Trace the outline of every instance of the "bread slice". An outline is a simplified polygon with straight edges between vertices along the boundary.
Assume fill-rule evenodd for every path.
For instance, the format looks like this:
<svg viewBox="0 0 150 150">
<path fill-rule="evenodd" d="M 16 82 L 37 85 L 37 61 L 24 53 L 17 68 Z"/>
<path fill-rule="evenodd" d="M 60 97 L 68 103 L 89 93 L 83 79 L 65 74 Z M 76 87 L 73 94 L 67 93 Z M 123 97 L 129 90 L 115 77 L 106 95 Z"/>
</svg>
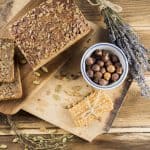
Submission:
<svg viewBox="0 0 150 150">
<path fill-rule="evenodd" d="M 22 88 L 20 76 L 19 66 L 15 67 L 15 78 L 14 82 L 10 83 L 0 83 L 0 101 L 5 100 L 14 100 L 18 99 L 22 97 Z"/>
<path fill-rule="evenodd" d="M 91 29 L 89 25 L 77 6 L 73 0 L 68 0 L 64 1 L 60 0 L 46 0 L 48 1 L 42 3 L 37 7 L 33 9 L 27 13 L 19 20 L 12 25 L 10 31 L 16 42 L 18 46 L 33 69 L 34 70 L 36 70 L 41 67 L 49 61 L 65 50 L 83 37 L 89 33 Z"/>
<path fill-rule="evenodd" d="M 69 110 L 74 121 L 76 126 L 80 127 L 84 126 L 88 126 L 89 124 L 95 120 L 97 120 L 102 119 L 105 112 L 110 112 L 113 108 L 113 104 L 111 99 L 105 94 L 101 91 L 95 91 L 92 93 L 84 99 L 79 103 L 71 108 Z"/>
<path fill-rule="evenodd" d="M 13 41 L 9 39 L 0 39 L 0 82 L 13 82 L 14 80 L 14 41 Z"/>
</svg>

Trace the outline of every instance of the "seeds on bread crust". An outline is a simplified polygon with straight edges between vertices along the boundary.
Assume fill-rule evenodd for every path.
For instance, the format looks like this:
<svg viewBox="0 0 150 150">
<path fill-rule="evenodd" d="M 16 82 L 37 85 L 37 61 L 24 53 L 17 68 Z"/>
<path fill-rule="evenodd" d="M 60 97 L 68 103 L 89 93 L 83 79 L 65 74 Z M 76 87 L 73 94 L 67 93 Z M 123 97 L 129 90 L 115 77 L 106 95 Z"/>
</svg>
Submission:
<svg viewBox="0 0 150 150">
<path fill-rule="evenodd" d="M 1 83 L 0 86 L 0 101 L 5 100 L 14 100 L 18 99 L 22 97 L 22 87 L 21 83 L 20 74 L 19 68 L 17 65 L 15 68 L 15 78 L 14 82 L 10 83 Z"/>
<path fill-rule="evenodd" d="M 12 82 L 14 79 L 14 44 L 13 40 L 7 39 L 0 39 L 0 82 Z"/>
</svg>

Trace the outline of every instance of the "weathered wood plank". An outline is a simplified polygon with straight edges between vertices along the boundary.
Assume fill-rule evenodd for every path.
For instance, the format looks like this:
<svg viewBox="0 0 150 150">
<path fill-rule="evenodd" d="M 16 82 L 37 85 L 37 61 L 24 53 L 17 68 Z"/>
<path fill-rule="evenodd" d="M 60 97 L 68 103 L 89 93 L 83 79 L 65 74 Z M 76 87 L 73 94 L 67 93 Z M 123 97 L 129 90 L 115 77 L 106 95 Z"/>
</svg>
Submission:
<svg viewBox="0 0 150 150">
<path fill-rule="evenodd" d="M 113 3 L 120 5 L 123 9 L 123 13 L 122 11 L 121 15 L 130 25 L 135 26 L 149 26 L 150 24 L 150 16 L 149 11 L 150 9 L 149 0 L 129 0 L 111 0 L 111 2 L 115 2 Z M 100 18 L 96 9 L 92 8 L 90 5 L 86 5 L 86 0 L 83 0 L 82 3 L 82 4 L 84 7 L 83 12 L 87 12 L 85 13 L 88 14 L 88 19 L 91 20 L 97 21 L 101 19 Z M 91 13 L 92 12 L 94 13 Z M 96 16 L 98 17 L 95 17 Z"/>
<path fill-rule="evenodd" d="M 90 143 L 79 141 L 81 142 L 75 142 L 70 145 L 70 146 L 72 149 L 73 150 L 83 150 L 81 149 L 92 150 L 125 150 L 129 149 L 132 150 L 142 150 L 140 149 L 149 150 L 150 148 L 149 142 L 150 136 L 149 132 L 144 134 L 106 134 L 98 137 L 94 142 Z"/>
<path fill-rule="evenodd" d="M 130 25 L 135 26 L 150 26 L 150 12 L 149 14 L 150 9 L 149 0 L 141 0 L 143 1 L 139 0 L 110 0 L 113 2 L 123 7 L 123 12 L 121 14 L 122 16 Z"/>
<path fill-rule="evenodd" d="M 14 136 L 0 136 L 0 144 L 8 145 L 6 146 L 8 147 L 7 150 L 22 150 L 25 148 L 21 145 L 22 144 L 14 143 L 11 141 L 16 137 Z"/>
<path fill-rule="evenodd" d="M 135 31 L 139 37 L 139 38 L 141 42 L 142 44 L 143 42 L 143 46 L 144 44 L 146 48 L 150 49 L 150 27 L 134 27 Z"/>
<path fill-rule="evenodd" d="M 129 133 L 125 134 L 107 134 L 99 136 L 96 140 L 91 143 L 86 142 L 78 138 L 75 138 L 73 142 L 66 143 L 68 144 L 68 148 L 72 150 L 84 150 L 82 149 L 91 150 L 128 150 L 126 149 L 135 150 L 142 150 L 140 149 L 149 150 L 150 148 L 149 140 L 150 138 L 150 133 Z M 0 144 L 5 144 L 8 146 L 8 150 L 22 150 L 23 148 L 23 146 L 19 144 L 15 143 L 12 143 L 14 136 L 0 136 Z"/>
<path fill-rule="evenodd" d="M 150 107 L 149 109 L 150 103 L 150 96 L 149 98 L 145 98 L 140 95 L 140 90 L 136 83 L 134 82 L 131 86 L 125 98 L 124 104 L 123 105 L 118 115 L 113 123 L 113 127 L 122 127 L 120 128 L 127 127 L 149 127 L 150 129 Z M 150 84 L 150 77 L 148 78 L 147 79 L 147 83 Z"/>
<path fill-rule="evenodd" d="M 31 129 L 26 129 L 22 128 L 24 129 L 18 129 L 17 131 L 20 133 L 32 135 L 32 134 L 36 135 L 41 134 L 46 135 L 51 134 L 55 134 L 53 133 L 58 134 L 60 135 L 61 134 L 71 134 L 69 133 L 68 132 L 61 129 L 43 129 L 45 130 L 41 129 L 37 129 L 31 128 L 33 129 L 29 128 Z M 14 131 L 9 129 L 1 129 L 0 132 L 0 136 L 7 135 L 15 135 Z"/>
</svg>

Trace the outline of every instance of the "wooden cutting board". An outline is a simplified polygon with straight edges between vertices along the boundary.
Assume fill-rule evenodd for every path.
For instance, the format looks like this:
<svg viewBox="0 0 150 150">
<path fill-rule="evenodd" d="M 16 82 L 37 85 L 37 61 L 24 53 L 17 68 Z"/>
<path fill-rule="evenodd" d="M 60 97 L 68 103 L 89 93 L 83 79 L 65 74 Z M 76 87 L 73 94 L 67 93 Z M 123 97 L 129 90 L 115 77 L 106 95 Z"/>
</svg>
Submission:
<svg viewBox="0 0 150 150">
<path fill-rule="evenodd" d="M 79 75 L 80 71 L 80 62 L 82 55 L 86 49 L 88 47 L 98 42 L 107 42 L 107 32 L 103 27 L 102 22 L 98 21 L 97 25 L 90 22 L 93 30 L 89 35 L 73 46 L 54 60 L 47 65 L 49 72 L 45 73 L 40 71 L 41 75 L 38 79 L 41 83 L 38 85 L 34 85 L 32 81 L 37 80 L 33 72 L 28 64 L 21 66 L 20 65 L 24 96 L 22 99 L 18 100 L 4 102 L 0 102 L 0 112 L 7 114 L 13 114 L 17 112 L 22 109 L 53 124 L 87 140 L 90 141 L 98 135 L 107 132 L 111 126 L 112 122 L 118 111 L 123 101 L 123 97 L 124 97 L 130 85 L 130 81 L 126 80 L 121 86 L 113 90 L 105 91 L 111 98 L 114 104 L 114 110 L 110 113 L 106 113 L 103 118 L 101 122 L 96 121 L 88 127 L 76 128 L 71 118 L 69 112 L 65 108 L 65 106 L 73 102 L 81 100 L 86 94 L 90 93 L 93 89 L 86 84 L 81 75 Z M 14 22 L 17 18 L 22 16 L 23 14 L 43 1 L 43 0 L 37 1 L 31 1 L 11 20 L 3 31 L 1 31 L 1 36 L 10 37 L 8 30 L 10 24 Z M 62 78 L 60 80 L 60 72 L 66 73 L 68 77 Z M 80 8 L 84 8 L 88 4 L 83 1 L 84 5 L 80 5 Z M 88 17 L 89 16 L 89 11 L 87 14 L 84 10 L 84 14 Z M 61 86 L 59 93 L 56 89 Z"/>
</svg>

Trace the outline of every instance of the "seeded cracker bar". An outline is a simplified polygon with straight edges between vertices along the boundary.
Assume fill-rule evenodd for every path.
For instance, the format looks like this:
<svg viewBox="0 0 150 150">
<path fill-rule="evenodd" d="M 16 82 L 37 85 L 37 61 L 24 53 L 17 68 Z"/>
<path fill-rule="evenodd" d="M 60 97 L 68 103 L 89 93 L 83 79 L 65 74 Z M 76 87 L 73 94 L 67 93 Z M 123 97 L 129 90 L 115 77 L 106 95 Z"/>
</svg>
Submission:
<svg viewBox="0 0 150 150">
<path fill-rule="evenodd" d="M 12 35 L 15 39 L 18 46 L 19 47 L 26 58 L 28 62 L 34 70 L 36 70 L 42 66 L 62 52 L 79 40 L 90 32 L 91 29 L 88 24 L 86 20 L 73 0 L 68 0 L 64 1 L 60 0 L 46 0 L 48 1 L 44 2 L 37 7 L 33 9 L 30 11 L 18 21 L 14 23 L 11 27 L 10 31 Z"/>
<path fill-rule="evenodd" d="M 78 127 L 87 126 L 92 122 L 95 120 L 98 120 L 102 118 L 105 112 L 110 112 L 113 108 L 113 104 L 110 98 L 102 92 L 100 91 L 96 91 L 92 93 L 84 99 L 82 101 L 71 108 L 70 107 L 69 111 L 74 121 L 76 126 Z"/>
<path fill-rule="evenodd" d="M 16 68 L 15 66 L 15 78 L 14 82 L 10 83 L 0 83 L 0 101 L 5 100 L 11 100 L 15 99 L 14 100 L 18 99 L 22 97 L 22 86 L 21 84 L 20 73 L 18 65 Z"/>
<path fill-rule="evenodd" d="M 0 82 L 12 82 L 14 79 L 14 42 L 12 40 L 8 39 L 0 39 Z"/>
</svg>

